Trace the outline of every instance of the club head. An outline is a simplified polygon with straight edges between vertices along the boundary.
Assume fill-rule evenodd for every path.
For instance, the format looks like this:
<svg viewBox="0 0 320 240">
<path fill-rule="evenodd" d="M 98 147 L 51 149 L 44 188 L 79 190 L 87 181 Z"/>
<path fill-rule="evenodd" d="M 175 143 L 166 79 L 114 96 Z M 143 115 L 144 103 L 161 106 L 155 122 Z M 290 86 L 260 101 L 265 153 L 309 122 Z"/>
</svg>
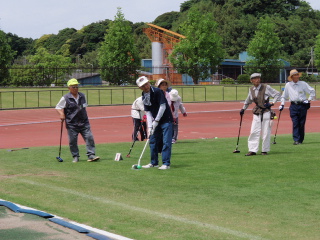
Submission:
<svg viewBox="0 0 320 240">
<path fill-rule="evenodd" d="M 233 153 L 240 153 L 240 150 L 234 150 Z"/>
<path fill-rule="evenodd" d="M 130 154 L 129 154 L 125 156 L 128 158 L 130 158 Z"/>
<path fill-rule="evenodd" d="M 59 162 L 63 162 L 63 159 L 60 157 L 56 157 L 56 158 Z"/>
<path fill-rule="evenodd" d="M 132 165 L 132 169 L 138 169 L 138 165 L 137 164 L 133 164 L 135 165 Z"/>
<path fill-rule="evenodd" d="M 274 144 L 276 144 L 275 140 L 273 143 Z"/>
</svg>

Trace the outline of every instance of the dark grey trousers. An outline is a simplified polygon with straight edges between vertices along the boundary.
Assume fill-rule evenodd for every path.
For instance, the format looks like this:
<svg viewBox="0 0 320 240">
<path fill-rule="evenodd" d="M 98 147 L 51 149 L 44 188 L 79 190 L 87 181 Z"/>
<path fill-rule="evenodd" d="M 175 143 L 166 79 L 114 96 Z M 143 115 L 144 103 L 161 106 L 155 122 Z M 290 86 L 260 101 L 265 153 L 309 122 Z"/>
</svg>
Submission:
<svg viewBox="0 0 320 240">
<path fill-rule="evenodd" d="M 68 130 L 69 143 L 70 151 L 73 157 L 80 157 L 79 153 L 78 142 L 78 137 L 79 133 L 80 133 L 86 143 L 87 156 L 89 157 L 91 155 L 95 155 L 95 144 L 93 135 L 91 131 L 90 126 L 85 126 L 87 127 L 77 128 L 70 128 L 66 129 Z"/>
</svg>

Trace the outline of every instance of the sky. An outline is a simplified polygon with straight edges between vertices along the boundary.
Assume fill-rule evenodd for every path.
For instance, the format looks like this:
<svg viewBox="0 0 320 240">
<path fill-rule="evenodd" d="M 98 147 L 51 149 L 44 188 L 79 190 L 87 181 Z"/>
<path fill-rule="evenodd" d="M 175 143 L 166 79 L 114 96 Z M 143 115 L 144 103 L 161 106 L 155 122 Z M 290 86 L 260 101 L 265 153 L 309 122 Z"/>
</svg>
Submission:
<svg viewBox="0 0 320 240">
<path fill-rule="evenodd" d="M 107 19 L 114 20 L 118 7 L 121 7 L 125 19 L 134 23 L 139 22 L 152 22 L 160 15 L 167 12 L 176 11 L 180 11 L 180 4 L 187 0 L 89 0 L 0 0 L 0 29 L 6 33 L 16 34 L 20 37 L 36 39 L 45 34 L 58 34 L 59 31 L 68 28 L 74 28 L 78 30 L 89 24 Z M 320 10 L 320 0 L 307 0 L 313 9 Z"/>
</svg>

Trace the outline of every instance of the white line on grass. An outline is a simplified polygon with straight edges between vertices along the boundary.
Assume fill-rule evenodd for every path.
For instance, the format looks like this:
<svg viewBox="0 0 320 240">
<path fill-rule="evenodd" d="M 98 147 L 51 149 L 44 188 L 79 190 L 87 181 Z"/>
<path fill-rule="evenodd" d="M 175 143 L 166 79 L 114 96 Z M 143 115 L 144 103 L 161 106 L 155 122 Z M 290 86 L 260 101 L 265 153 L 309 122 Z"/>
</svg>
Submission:
<svg viewBox="0 0 320 240">
<path fill-rule="evenodd" d="M 34 185 L 48 188 L 52 189 L 56 191 L 62 192 L 78 196 L 86 199 L 90 199 L 90 201 L 95 200 L 95 201 L 116 206 L 130 210 L 141 212 L 155 216 L 180 222 L 187 224 L 194 225 L 198 227 L 204 227 L 213 230 L 231 235 L 238 237 L 243 238 L 254 240 L 267 240 L 261 237 L 249 234 L 234 230 L 218 226 L 213 224 L 209 224 L 197 221 L 191 220 L 181 217 L 162 213 L 142 208 L 136 207 L 126 204 L 117 202 L 100 197 L 96 197 L 89 195 L 70 189 L 43 184 L 25 179 L 16 179 L 19 181 L 30 184 Z"/>
</svg>

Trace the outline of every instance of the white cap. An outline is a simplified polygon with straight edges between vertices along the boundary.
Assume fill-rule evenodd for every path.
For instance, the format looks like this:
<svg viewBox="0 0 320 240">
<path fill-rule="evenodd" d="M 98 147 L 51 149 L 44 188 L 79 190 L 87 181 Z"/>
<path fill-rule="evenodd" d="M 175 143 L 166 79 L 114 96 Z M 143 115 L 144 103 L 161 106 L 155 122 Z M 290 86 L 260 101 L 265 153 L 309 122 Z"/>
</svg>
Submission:
<svg viewBox="0 0 320 240">
<path fill-rule="evenodd" d="M 179 92 L 175 89 L 173 89 L 169 92 L 170 98 L 170 100 L 173 101 L 177 101 L 179 96 L 178 93 Z"/>
<path fill-rule="evenodd" d="M 136 85 L 137 83 L 138 87 L 140 87 L 147 83 L 148 82 L 149 82 L 148 78 L 144 76 L 141 77 L 139 77 L 136 81 Z"/>
<path fill-rule="evenodd" d="M 259 73 L 253 73 L 252 75 L 251 73 L 250 79 L 257 78 L 257 77 L 261 77 L 261 74 Z"/>
</svg>

